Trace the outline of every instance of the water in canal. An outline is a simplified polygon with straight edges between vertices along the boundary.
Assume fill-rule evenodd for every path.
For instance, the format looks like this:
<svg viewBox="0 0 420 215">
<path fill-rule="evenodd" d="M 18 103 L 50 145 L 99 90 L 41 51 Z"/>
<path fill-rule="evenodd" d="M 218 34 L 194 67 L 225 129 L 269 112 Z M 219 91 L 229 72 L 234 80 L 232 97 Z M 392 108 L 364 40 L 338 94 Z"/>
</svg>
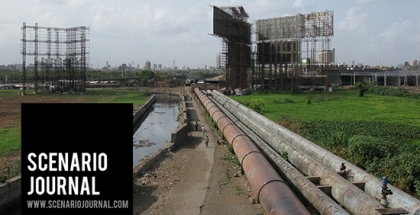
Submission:
<svg viewBox="0 0 420 215">
<path fill-rule="evenodd" d="M 161 95 L 157 95 L 155 103 L 150 107 L 149 113 L 133 136 L 133 168 L 140 163 L 141 160 L 148 156 L 162 147 L 165 143 L 170 141 L 171 137 L 171 133 L 177 129 L 178 124 L 177 120 L 177 116 L 179 113 L 179 96 Z"/>
</svg>

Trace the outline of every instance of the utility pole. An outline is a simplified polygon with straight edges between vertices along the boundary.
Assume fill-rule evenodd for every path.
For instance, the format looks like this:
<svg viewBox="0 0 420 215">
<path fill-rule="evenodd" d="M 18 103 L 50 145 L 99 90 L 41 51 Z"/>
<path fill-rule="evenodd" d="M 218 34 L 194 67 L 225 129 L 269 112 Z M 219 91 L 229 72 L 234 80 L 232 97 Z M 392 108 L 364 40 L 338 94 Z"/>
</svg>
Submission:
<svg viewBox="0 0 420 215">
<path fill-rule="evenodd" d="M 176 59 L 174 59 L 173 62 L 173 67 L 175 70 L 176 66 L 175 68 L 176 63 Z"/>
</svg>

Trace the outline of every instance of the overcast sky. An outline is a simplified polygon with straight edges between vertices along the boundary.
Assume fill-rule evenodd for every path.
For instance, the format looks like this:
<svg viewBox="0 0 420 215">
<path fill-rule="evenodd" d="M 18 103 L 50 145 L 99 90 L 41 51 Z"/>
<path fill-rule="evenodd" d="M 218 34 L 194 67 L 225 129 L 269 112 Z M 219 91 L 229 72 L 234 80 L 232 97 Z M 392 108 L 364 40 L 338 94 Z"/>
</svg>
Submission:
<svg viewBox="0 0 420 215">
<path fill-rule="evenodd" d="M 334 33 L 330 47 L 335 48 L 337 62 L 351 64 L 353 61 L 367 65 L 378 64 L 396 66 L 406 61 L 420 60 L 420 0 L 324 0 L 316 2 L 312 0 L 240 0 L 220 1 L 184 0 L 180 1 L 166 0 L 141 1 L 136 0 L 1 0 L 0 15 L 0 64 L 22 63 L 20 42 L 23 22 L 30 26 L 55 27 L 66 28 L 84 26 L 89 27 L 90 50 L 89 59 L 92 68 L 103 67 L 108 62 L 113 66 L 131 62 L 142 67 L 148 59 L 153 64 L 161 64 L 165 67 L 172 67 L 175 59 L 176 66 L 187 66 L 193 68 L 216 65 L 216 56 L 221 50 L 221 39 L 210 35 L 213 31 L 213 9 L 208 5 L 223 6 L 243 6 L 249 16 L 248 22 L 254 23 L 259 19 L 270 18 L 330 10 L 334 12 Z"/>
</svg>

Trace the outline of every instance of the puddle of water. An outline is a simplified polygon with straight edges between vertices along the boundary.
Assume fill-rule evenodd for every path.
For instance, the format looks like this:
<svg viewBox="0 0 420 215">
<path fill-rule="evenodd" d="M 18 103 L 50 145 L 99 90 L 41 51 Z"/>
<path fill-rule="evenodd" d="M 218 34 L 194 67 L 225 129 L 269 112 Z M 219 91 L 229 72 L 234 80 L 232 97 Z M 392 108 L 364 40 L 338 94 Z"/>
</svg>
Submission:
<svg viewBox="0 0 420 215">
<path fill-rule="evenodd" d="M 166 102 L 163 102 L 157 99 L 155 104 L 152 105 L 151 110 L 149 114 L 133 136 L 133 168 L 140 163 L 140 161 L 160 148 L 167 142 L 171 140 L 171 133 L 177 129 L 178 124 L 177 120 L 177 116 L 179 113 L 179 106 L 177 100 L 170 100 Z"/>
</svg>

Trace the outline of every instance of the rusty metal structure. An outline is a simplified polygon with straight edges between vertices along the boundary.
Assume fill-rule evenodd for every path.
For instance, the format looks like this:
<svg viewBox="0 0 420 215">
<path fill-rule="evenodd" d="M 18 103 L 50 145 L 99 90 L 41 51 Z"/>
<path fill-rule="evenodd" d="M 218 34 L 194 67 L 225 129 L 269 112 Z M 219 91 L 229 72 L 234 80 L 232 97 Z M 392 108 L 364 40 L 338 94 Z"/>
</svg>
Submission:
<svg viewBox="0 0 420 215">
<path fill-rule="evenodd" d="M 22 29 L 21 48 L 23 72 L 23 94 L 28 86 L 27 80 L 33 82 L 36 94 L 41 87 L 42 92 L 86 92 L 86 72 L 89 67 L 89 28 L 84 26 L 68 28 L 44 27 L 39 26 L 36 22 L 34 26 L 28 26 L 24 21 Z M 27 56 L 33 57 L 33 66 L 27 66 Z M 34 76 L 28 77 L 28 70 L 34 71 Z"/>
<path fill-rule="evenodd" d="M 271 166 L 265 157 L 253 143 L 250 138 L 237 127 L 206 95 L 197 88 L 195 88 L 195 92 L 198 97 L 211 116 L 226 139 L 231 145 L 240 162 L 243 171 L 255 192 L 257 200 L 269 214 L 286 214 L 290 215 L 297 214 L 301 215 L 310 214 L 306 208 L 296 196 L 291 189 L 288 184 Z"/>
<path fill-rule="evenodd" d="M 213 35 L 222 38 L 222 50 L 221 54 L 220 65 L 225 68 L 227 86 L 233 89 L 238 88 L 248 88 L 248 70 L 251 64 L 251 24 L 247 22 L 248 14 L 242 6 L 237 6 L 219 7 L 213 6 Z"/>
<path fill-rule="evenodd" d="M 255 67 L 250 81 L 252 85 L 259 84 L 264 88 L 272 89 L 301 88 L 325 88 L 328 84 L 328 68 L 334 61 L 335 50 L 330 50 L 330 39 L 333 35 L 334 31 L 333 26 L 333 11 L 326 11 L 322 12 L 314 12 L 307 14 L 299 14 L 292 16 L 281 17 L 257 20 L 255 24 L 256 40 L 256 51 L 254 51 L 253 60 Z"/>
</svg>

